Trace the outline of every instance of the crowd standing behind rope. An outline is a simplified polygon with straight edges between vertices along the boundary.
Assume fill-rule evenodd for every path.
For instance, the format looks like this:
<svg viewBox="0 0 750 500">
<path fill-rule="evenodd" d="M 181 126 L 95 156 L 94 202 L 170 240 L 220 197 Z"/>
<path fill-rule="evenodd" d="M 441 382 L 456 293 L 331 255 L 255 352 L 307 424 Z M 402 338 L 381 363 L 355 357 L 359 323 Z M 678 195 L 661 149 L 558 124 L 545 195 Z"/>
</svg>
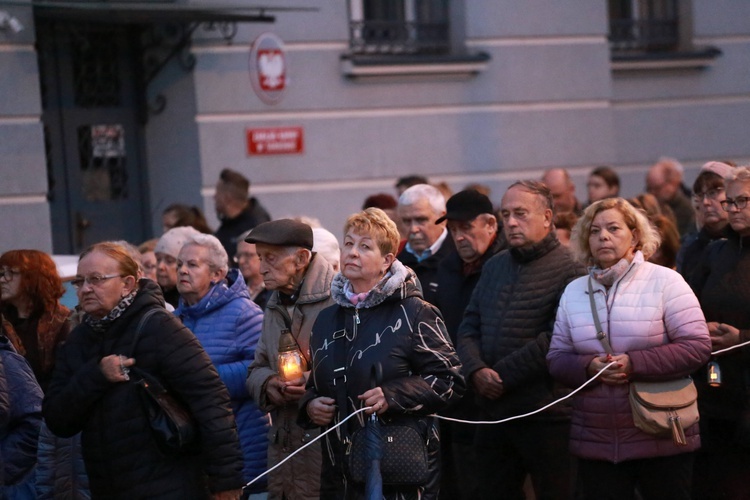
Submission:
<svg viewBox="0 0 750 500">
<path fill-rule="evenodd" d="M 51 256 L 33 249 L 6 249 L 0 256 L 0 497 L 12 499 L 54 498 L 275 499 L 359 498 L 364 491 L 350 479 L 341 446 L 365 416 L 308 447 L 319 430 L 362 406 L 385 422 L 403 413 L 429 425 L 430 480 L 419 488 L 384 492 L 395 498 L 597 498 L 746 498 L 750 464 L 750 338 L 750 259 L 750 169 L 725 160 L 705 163 L 691 189 L 686 188 L 680 163 L 663 157 L 645 175 L 645 193 L 626 201 L 620 198 L 617 171 L 601 165 L 588 178 L 588 206 L 577 200 L 574 184 L 565 169 L 546 170 L 542 181 L 520 181 L 509 187 L 497 212 L 485 186 L 471 186 L 453 196 L 444 182 L 437 190 L 418 175 L 398 179 L 397 202 L 352 216 L 346 224 L 341 273 L 337 274 L 334 238 L 300 219 L 272 219 L 249 191 L 250 182 L 240 173 L 226 169 L 217 183 L 216 209 L 222 223 L 214 238 L 199 208 L 173 204 L 164 213 L 164 234 L 133 251 L 113 242 L 98 243 L 81 254 L 75 280 L 79 303 L 74 312 L 59 303 L 64 291 Z M 691 375 L 696 382 L 701 421 L 685 430 L 687 447 L 643 433 L 634 427 L 627 396 L 630 381 Z M 154 373 L 188 407 L 201 432 L 190 452 L 167 455 L 155 442 L 133 381 L 136 368 Z M 360 312 L 361 337 L 377 341 L 367 360 L 404 365 L 373 387 L 363 371 L 338 394 L 324 354 L 338 335 L 337 316 L 348 311 Z M 476 421 L 532 411 L 565 392 L 554 380 L 572 388 L 591 383 L 573 396 L 572 425 L 567 401 L 511 424 L 475 426 L 442 422 L 440 428 L 424 418 L 436 412 Z M 596 337 L 586 286 L 591 278 L 599 316 L 611 336 L 611 358 Z M 302 364 L 294 378 L 282 377 L 279 353 L 297 349 Z M 412 393 L 399 389 L 398 379 L 431 386 Z M 133 343 L 139 321 L 150 310 L 157 311 Z M 567 245 L 590 267 L 588 275 L 570 256 Z M 279 465 L 250 488 L 241 488 L 270 467 Z M 362 271 L 372 263 L 373 279 L 362 285 Z M 381 324 L 391 330 L 393 345 L 383 341 Z M 437 373 L 424 356 L 442 360 Z M 363 362 L 354 350 L 350 369 Z"/>
</svg>

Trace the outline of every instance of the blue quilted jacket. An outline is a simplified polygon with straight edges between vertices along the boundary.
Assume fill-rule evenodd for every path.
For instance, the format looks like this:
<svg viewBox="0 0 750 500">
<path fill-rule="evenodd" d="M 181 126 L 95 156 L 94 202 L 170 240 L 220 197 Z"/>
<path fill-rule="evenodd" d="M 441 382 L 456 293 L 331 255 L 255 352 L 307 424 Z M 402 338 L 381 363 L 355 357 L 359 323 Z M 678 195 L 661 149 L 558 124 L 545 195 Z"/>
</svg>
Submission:
<svg viewBox="0 0 750 500">
<path fill-rule="evenodd" d="M 230 269 L 226 280 L 214 286 L 197 304 L 189 306 L 181 299 L 175 313 L 196 336 L 213 362 L 221 379 L 229 391 L 237 425 L 244 458 L 243 476 L 247 482 L 264 472 L 266 467 L 268 417 L 252 401 L 245 385 L 249 364 L 254 358 L 255 348 L 261 334 L 263 319 L 263 312 L 250 298 L 248 290 L 237 269 Z"/>
</svg>

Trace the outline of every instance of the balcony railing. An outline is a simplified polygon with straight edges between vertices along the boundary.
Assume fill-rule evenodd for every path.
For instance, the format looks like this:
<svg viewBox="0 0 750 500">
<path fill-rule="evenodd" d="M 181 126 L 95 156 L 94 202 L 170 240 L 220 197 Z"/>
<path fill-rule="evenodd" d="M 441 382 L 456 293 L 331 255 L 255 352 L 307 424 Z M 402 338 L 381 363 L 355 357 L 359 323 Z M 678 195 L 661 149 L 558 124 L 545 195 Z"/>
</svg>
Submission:
<svg viewBox="0 0 750 500">
<path fill-rule="evenodd" d="M 609 38 L 611 49 L 615 51 L 636 51 L 645 52 L 668 51 L 677 49 L 679 44 L 678 18 L 674 17 L 665 19 L 616 19 L 610 20 L 610 33 Z"/>
<path fill-rule="evenodd" d="M 364 21 L 354 21 L 350 23 L 350 49 L 353 54 L 441 54 L 448 53 L 450 49 L 449 32 L 449 26 L 448 22 L 434 23 L 370 20 Z"/>
</svg>

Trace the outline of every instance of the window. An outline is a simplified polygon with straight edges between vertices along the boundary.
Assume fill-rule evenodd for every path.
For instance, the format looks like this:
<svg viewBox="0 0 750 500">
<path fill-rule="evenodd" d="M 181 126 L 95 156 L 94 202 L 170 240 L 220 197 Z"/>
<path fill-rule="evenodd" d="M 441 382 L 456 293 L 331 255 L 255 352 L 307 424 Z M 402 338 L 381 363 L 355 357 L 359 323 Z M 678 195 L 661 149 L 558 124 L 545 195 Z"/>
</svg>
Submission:
<svg viewBox="0 0 750 500">
<path fill-rule="evenodd" d="M 609 41 L 613 51 L 632 51 L 647 52 L 676 50 L 679 45 L 679 11 L 678 0 L 609 0 L 609 20 L 610 24 Z"/>
<path fill-rule="evenodd" d="M 611 50 L 612 68 L 618 70 L 662 69 L 675 68 L 704 68 L 710 66 L 721 53 L 719 49 L 712 47 L 695 47 L 692 41 L 692 0 L 608 0 L 609 16 L 609 41 Z"/>
<path fill-rule="evenodd" d="M 354 54 L 445 54 L 451 51 L 449 0 L 350 0 L 350 51 Z"/>
</svg>

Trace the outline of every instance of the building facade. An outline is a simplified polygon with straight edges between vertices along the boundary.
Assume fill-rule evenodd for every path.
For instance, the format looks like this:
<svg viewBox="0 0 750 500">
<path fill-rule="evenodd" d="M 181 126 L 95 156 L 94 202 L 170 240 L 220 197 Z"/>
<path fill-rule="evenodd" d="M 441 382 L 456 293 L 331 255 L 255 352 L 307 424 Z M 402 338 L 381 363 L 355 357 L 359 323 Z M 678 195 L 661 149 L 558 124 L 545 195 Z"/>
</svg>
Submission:
<svg viewBox="0 0 750 500">
<path fill-rule="evenodd" d="M 220 171 L 228 166 L 252 179 L 251 192 L 275 218 L 307 214 L 338 235 L 344 221 L 371 193 L 393 193 L 397 177 L 418 173 L 458 190 L 470 182 L 488 184 L 497 203 L 507 185 L 520 178 L 538 178 L 547 167 L 568 167 L 584 199 L 586 174 L 596 165 L 611 165 L 620 173 L 625 197 L 642 191 L 646 169 L 663 155 L 682 161 L 689 184 L 702 163 L 715 158 L 750 164 L 750 147 L 744 122 L 750 110 L 750 6 L 746 0 L 611 0 L 607 1 L 371 0 L 273 2 L 276 10 L 246 7 L 246 17 L 198 4 L 174 4 L 155 13 L 141 1 L 115 13 L 92 1 L 96 15 L 70 3 L 70 10 L 12 0 L 0 0 L 0 241 L 2 249 L 26 247 L 71 254 L 100 239 L 127 239 L 136 243 L 161 233 L 160 211 L 175 201 L 202 207 L 215 227 L 212 195 Z M 283 89 L 269 98 L 256 88 L 260 58 L 257 41 L 266 32 L 283 40 Z M 3 12 L 25 28 L 3 24 Z M 294 145 L 277 144 L 291 133 Z M 266 141 L 276 130 L 276 150 Z"/>
</svg>

